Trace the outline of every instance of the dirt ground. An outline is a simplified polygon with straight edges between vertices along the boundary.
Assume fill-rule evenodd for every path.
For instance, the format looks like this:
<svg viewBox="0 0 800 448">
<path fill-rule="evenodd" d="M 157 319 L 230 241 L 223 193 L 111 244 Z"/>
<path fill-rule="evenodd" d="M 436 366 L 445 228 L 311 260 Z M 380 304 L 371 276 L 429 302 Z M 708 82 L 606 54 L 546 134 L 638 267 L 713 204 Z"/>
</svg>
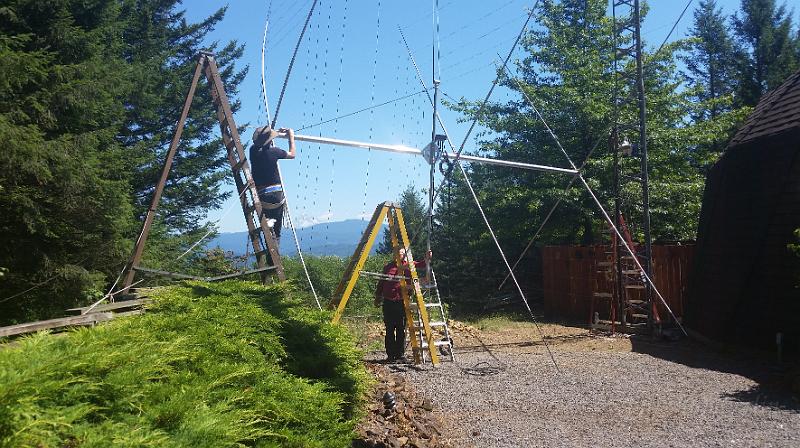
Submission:
<svg viewBox="0 0 800 448">
<path fill-rule="evenodd" d="M 443 446 L 507 447 L 524 446 L 763 446 L 786 447 L 800 446 L 800 400 L 790 391 L 797 380 L 797 368 L 776 364 L 762 355 L 715 351 L 688 340 L 671 342 L 640 336 L 590 334 L 587 329 L 555 323 L 534 324 L 501 317 L 450 323 L 457 362 L 444 362 L 438 367 L 383 363 L 381 323 L 361 325 L 366 361 L 377 377 L 381 396 L 399 383 L 413 409 L 420 410 L 426 429 L 420 433 L 412 423 L 393 427 L 373 418 L 361 429 L 364 436 L 369 425 L 374 436 L 382 432 L 391 437 L 371 437 L 374 443 L 356 446 Z"/>
</svg>

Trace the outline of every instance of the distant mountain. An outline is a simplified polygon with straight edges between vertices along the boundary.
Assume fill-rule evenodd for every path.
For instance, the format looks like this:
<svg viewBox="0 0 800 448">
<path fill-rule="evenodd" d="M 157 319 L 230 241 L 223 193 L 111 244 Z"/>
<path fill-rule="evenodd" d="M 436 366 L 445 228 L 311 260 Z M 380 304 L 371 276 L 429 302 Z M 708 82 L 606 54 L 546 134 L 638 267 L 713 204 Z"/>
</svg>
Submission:
<svg viewBox="0 0 800 448">
<path fill-rule="evenodd" d="M 342 221 L 318 224 L 311 226 L 297 229 L 298 238 L 300 242 L 303 253 L 321 256 L 326 255 L 333 255 L 345 258 L 351 256 L 362 236 L 369 221 L 355 219 Z M 213 248 L 218 247 L 226 251 L 230 251 L 237 255 L 244 255 L 248 242 L 247 237 L 247 232 L 232 232 L 230 233 L 222 233 L 208 243 L 207 248 Z M 283 227 L 280 245 L 281 255 L 295 256 L 297 252 L 290 227 Z M 384 227 L 377 238 L 371 252 L 374 253 L 383 237 Z"/>
</svg>

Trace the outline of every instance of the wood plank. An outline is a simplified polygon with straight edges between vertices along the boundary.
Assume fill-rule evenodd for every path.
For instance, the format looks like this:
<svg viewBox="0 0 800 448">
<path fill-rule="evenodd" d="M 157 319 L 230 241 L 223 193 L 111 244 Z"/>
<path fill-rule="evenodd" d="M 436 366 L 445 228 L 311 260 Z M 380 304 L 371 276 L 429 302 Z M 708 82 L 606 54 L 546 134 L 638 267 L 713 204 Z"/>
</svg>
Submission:
<svg viewBox="0 0 800 448">
<path fill-rule="evenodd" d="M 67 327 L 74 326 L 91 325 L 101 322 L 108 321 L 114 318 L 114 314 L 109 311 L 104 313 L 92 313 L 84 315 L 61 318 L 32 322 L 4 327 L 0 327 L 0 337 L 4 337 L 35 332 L 43 330 Z"/>
<path fill-rule="evenodd" d="M 102 304 L 97 306 L 90 311 L 92 313 L 102 312 L 141 306 L 152 301 L 152 299 L 142 298 L 140 299 L 119 301 L 112 303 Z M 67 309 L 66 312 L 77 313 L 82 313 L 89 308 L 88 305 L 87 307 L 83 307 Z"/>
<path fill-rule="evenodd" d="M 146 268 L 139 266 L 135 266 L 131 268 L 136 271 L 155 275 L 173 278 L 179 279 L 190 280 L 197 280 L 201 281 L 206 279 L 201 277 L 178 273 L 174 273 L 160 270 Z"/>
</svg>

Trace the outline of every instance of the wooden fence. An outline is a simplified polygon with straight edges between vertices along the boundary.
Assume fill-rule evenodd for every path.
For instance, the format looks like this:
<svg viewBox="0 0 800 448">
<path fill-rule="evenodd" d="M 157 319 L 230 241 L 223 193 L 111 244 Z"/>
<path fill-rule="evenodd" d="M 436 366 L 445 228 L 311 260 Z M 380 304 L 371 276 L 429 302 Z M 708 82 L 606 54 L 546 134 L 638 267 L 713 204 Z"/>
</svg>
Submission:
<svg viewBox="0 0 800 448">
<path fill-rule="evenodd" d="M 604 281 L 597 271 L 597 262 L 608 260 L 609 246 L 596 245 L 594 246 L 547 246 L 542 248 L 544 303 L 544 311 L 549 316 L 589 323 L 592 297 L 596 283 Z M 653 245 L 653 278 L 656 286 L 676 315 L 682 318 L 686 303 L 688 280 L 694 249 L 694 245 Z M 662 317 L 669 315 L 663 305 L 659 303 L 659 312 Z"/>
</svg>

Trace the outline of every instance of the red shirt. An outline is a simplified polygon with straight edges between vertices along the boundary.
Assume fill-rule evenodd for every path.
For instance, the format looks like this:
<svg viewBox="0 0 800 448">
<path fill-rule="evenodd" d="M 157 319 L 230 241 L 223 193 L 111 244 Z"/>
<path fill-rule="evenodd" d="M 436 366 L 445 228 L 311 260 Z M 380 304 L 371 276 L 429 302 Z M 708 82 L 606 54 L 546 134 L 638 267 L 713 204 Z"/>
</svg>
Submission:
<svg viewBox="0 0 800 448">
<path fill-rule="evenodd" d="M 390 301 L 402 301 L 402 296 L 401 289 L 399 280 L 394 280 L 382 279 L 378 281 L 376 289 L 376 295 L 381 297 L 385 300 Z M 402 275 L 398 273 L 399 270 L 394 260 L 385 266 L 383 270 L 383 274 L 391 276 L 395 276 Z M 426 269 L 426 265 L 425 261 L 415 261 L 414 264 L 417 271 Z M 407 285 L 410 285 L 411 279 L 410 269 L 406 268 L 404 274 L 407 279 Z"/>
</svg>

